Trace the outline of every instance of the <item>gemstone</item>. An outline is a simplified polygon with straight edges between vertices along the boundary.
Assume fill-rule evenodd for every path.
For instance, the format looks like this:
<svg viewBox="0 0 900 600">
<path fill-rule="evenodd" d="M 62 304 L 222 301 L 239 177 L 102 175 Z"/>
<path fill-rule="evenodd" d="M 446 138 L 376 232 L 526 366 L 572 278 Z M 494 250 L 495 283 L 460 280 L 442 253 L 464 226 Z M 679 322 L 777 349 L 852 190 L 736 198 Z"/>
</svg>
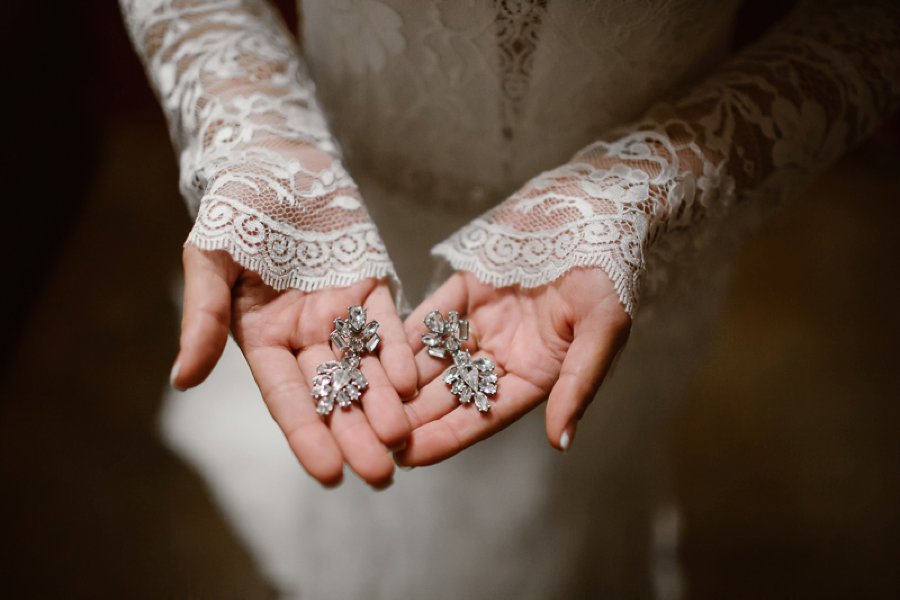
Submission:
<svg viewBox="0 0 900 600">
<path fill-rule="evenodd" d="M 321 376 L 317 376 L 313 381 L 312 394 L 317 397 L 327 396 L 330 391 L 331 385 L 330 378 Z"/>
<path fill-rule="evenodd" d="M 334 321 L 335 331 L 343 336 L 350 336 L 350 327 L 348 322 L 337 317 Z"/>
<path fill-rule="evenodd" d="M 491 395 L 495 394 L 497 390 L 497 388 L 496 384 L 487 384 L 482 386 L 481 391 L 486 394 Z"/>
<path fill-rule="evenodd" d="M 365 349 L 370 352 L 374 352 L 378 345 L 380 341 L 380 337 L 374 332 L 371 337 L 369 337 L 365 344 Z"/>
<path fill-rule="evenodd" d="M 367 385 L 367 381 L 361 370 L 355 368 L 350 371 L 349 376 L 351 381 L 353 385 L 360 389 L 364 389 Z"/>
<path fill-rule="evenodd" d="M 455 381 L 451 387 L 451 393 L 455 395 L 459 395 L 462 389 L 466 389 L 462 381 Z"/>
<path fill-rule="evenodd" d="M 339 369 L 341 369 L 341 363 L 337 361 L 328 361 L 317 366 L 317 374 L 327 374 Z"/>
<path fill-rule="evenodd" d="M 497 375 L 494 373 L 490 373 L 484 377 L 483 380 L 486 384 L 496 384 L 498 380 Z"/>
<path fill-rule="evenodd" d="M 343 369 L 334 372 L 332 376 L 332 382 L 335 389 L 339 389 L 342 388 L 348 384 L 350 380 L 349 372 Z"/>
<path fill-rule="evenodd" d="M 343 359 L 342 364 L 343 368 L 348 369 L 354 369 L 358 367 L 360 363 L 360 358 L 355 355 L 349 355 Z"/>
<path fill-rule="evenodd" d="M 427 352 L 431 357 L 442 359 L 446 357 L 446 351 L 443 347 L 437 346 L 439 347 L 432 347 L 428 348 Z"/>
<path fill-rule="evenodd" d="M 487 412 L 490 408 L 490 403 L 487 398 L 483 393 L 479 392 L 475 394 L 475 404 L 477 409 L 481 412 Z"/>
<path fill-rule="evenodd" d="M 470 364 L 470 355 L 468 351 L 460 351 L 453 355 L 455 366 L 466 366 Z"/>
<path fill-rule="evenodd" d="M 495 367 L 494 362 L 489 359 L 484 357 L 481 357 L 473 361 L 473 365 L 480 371 L 484 372 L 488 372 L 492 371 Z"/>
<path fill-rule="evenodd" d="M 459 339 L 464 341 L 469 339 L 469 328 L 468 321 L 462 318 L 459 323 L 459 327 L 458 336 Z"/>
<path fill-rule="evenodd" d="M 441 343 L 441 339 L 439 335 L 434 333 L 427 333 L 422 336 L 422 340 L 425 345 L 429 347 L 433 347 L 437 346 Z"/>
<path fill-rule="evenodd" d="M 362 336 L 367 339 L 370 336 L 374 335 L 379 327 L 379 323 L 376 321 L 372 321 L 366 325 L 363 331 Z"/>
<path fill-rule="evenodd" d="M 362 330 L 365 325 L 366 319 L 366 312 L 364 308 L 360 306 L 354 306 L 349 309 L 350 320 L 350 325 L 353 331 L 358 332 Z"/>
<path fill-rule="evenodd" d="M 349 396 L 349 388 L 345 388 L 338 391 L 335 398 L 339 406 L 346 408 L 351 404 L 351 400 Z"/>
<path fill-rule="evenodd" d="M 316 412 L 321 415 L 327 415 L 332 411 L 333 407 L 333 400 L 330 396 L 322 399 L 317 403 Z"/>
<path fill-rule="evenodd" d="M 438 334 L 442 334 L 444 330 L 444 320 L 440 311 L 435 310 L 427 315 L 424 320 L 425 325 L 433 332 Z"/>
<path fill-rule="evenodd" d="M 361 339 L 357 338 L 352 338 L 349 345 L 351 351 L 355 353 L 362 353 L 364 345 Z"/>
<path fill-rule="evenodd" d="M 478 389 L 479 378 L 479 374 L 478 370 L 473 368 L 469 368 L 463 372 L 463 379 L 467 385 L 469 387 L 474 390 Z"/>
<path fill-rule="evenodd" d="M 352 401 L 358 400 L 361 394 L 361 393 L 356 387 L 352 386 L 348 386 L 348 387 L 341 391 L 346 393 L 347 397 Z"/>
<path fill-rule="evenodd" d="M 331 341 L 339 351 L 343 351 L 347 346 L 345 339 L 338 331 L 334 331 L 331 335 Z"/>
<path fill-rule="evenodd" d="M 459 395 L 459 401 L 463 403 L 467 403 L 471 401 L 473 395 L 473 391 L 467 387 L 464 387 L 461 391 Z"/>
<path fill-rule="evenodd" d="M 459 379 L 459 373 L 457 367 L 451 367 L 446 373 L 444 377 L 444 382 L 448 384 L 452 384 Z"/>
<path fill-rule="evenodd" d="M 460 349 L 460 344 L 459 340 L 453 337 L 451 337 L 446 340 L 445 345 L 446 349 L 451 352 L 455 352 Z"/>
<path fill-rule="evenodd" d="M 457 311 L 449 311 L 447 322 L 445 328 L 445 332 L 454 335 L 458 332 L 459 326 L 459 316 Z"/>
</svg>

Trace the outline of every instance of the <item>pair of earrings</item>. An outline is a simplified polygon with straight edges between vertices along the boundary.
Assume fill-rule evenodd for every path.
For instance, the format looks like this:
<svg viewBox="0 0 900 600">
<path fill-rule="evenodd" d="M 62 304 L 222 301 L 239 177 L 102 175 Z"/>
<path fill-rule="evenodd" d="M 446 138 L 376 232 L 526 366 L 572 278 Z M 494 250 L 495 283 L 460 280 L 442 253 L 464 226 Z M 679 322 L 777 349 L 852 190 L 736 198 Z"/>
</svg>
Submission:
<svg viewBox="0 0 900 600">
<path fill-rule="evenodd" d="M 330 338 L 334 347 L 343 354 L 341 360 L 328 361 L 318 365 L 312 384 L 312 394 L 318 414 L 326 416 L 333 412 L 335 406 L 346 408 L 359 401 L 369 384 L 359 367 L 362 353 L 375 353 L 381 339 L 377 332 L 379 325 L 377 321 L 366 322 L 366 309 L 361 306 L 348 307 L 347 319 L 336 318 Z M 460 317 L 457 311 L 450 311 L 446 317 L 437 309 L 425 316 L 424 322 L 429 331 L 421 336 L 429 355 L 439 359 L 452 358 L 453 364 L 443 376 L 443 380 L 462 404 L 474 403 L 479 412 L 490 411 L 491 403 L 488 398 L 497 392 L 498 382 L 494 362 L 485 357 L 473 359 L 468 351 L 462 348 L 462 342 L 469 339 L 469 325 L 467 320 Z"/>
<path fill-rule="evenodd" d="M 462 342 L 469 339 L 469 325 L 467 320 L 460 317 L 457 311 L 450 311 L 446 317 L 437 309 L 425 316 L 424 323 L 429 331 L 422 335 L 422 340 L 427 348 L 427 353 L 434 358 L 443 359 L 451 356 L 454 364 L 443 375 L 443 381 L 450 386 L 451 393 L 458 397 L 459 403 L 466 404 L 473 402 L 480 412 L 490 411 L 491 403 L 487 397 L 497 393 L 498 380 L 494 362 L 485 357 L 473 359 L 468 351 L 462 348 Z"/>
<path fill-rule="evenodd" d="M 312 394 L 316 404 L 316 412 L 325 417 L 334 410 L 335 405 L 345 408 L 351 406 L 352 402 L 360 402 L 361 397 L 368 384 L 366 379 L 359 367 L 361 355 L 365 352 L 375 352 L 380 342 L 380 336 L 376 333 L 380 324 L 376 321 L 366 322 L 367 317 L 365 308 L 361 306 L 348 307 L 348 319 L 335 318 L 334 329 L 330 336 L 332 344 L 343 355 L 341 360 L 326 361 L 318 366 L 312 384 Z"/>
</svg>

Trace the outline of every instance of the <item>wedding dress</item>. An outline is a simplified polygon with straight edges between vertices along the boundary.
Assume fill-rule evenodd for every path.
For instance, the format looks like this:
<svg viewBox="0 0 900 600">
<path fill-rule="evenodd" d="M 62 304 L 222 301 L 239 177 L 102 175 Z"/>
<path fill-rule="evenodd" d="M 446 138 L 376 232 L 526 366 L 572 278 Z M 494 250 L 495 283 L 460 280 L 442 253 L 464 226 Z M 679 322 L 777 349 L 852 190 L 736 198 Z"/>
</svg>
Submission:
<svg viewBox="0 0 900 600">
<path fill-rule="evenodd" d="M 728 58 L 738 1 L 546 0 L 339 0 L 302 3 L 301 52 L 271 6 L 257 0 L 120 0 L 130 31 L 167 116 L 181 168 L 180 187 L 196 220 L 187 243 L 226 251 L 272 286 L 312 291 L 369 277 L 389 277 L 413 304 L 450 269 L 468 270 L 490 285 L 540 286 L 577 267 L 602 268 L 635 321 L 628 347 L 582 423 L 573 453 L 560 457 L 546 445 L 541 411 L 439 466 L 399 473 L 392 489 L 376 494 L 354 479 L 328 492 L 303 474 L 266 410 L 237 349 L 232 343 L 207 383 L 185 394 L 167 394 L 161 420 L 164 436 L 205 478 L 224 512 L 266 575 L 283 595 L 310 598 L 550 598 L 591 593 L 599 597 L 677 596 L 678 578 L 657 577 L 654 589 L 650 561 L 655 514 L 666 515 L 661 426 L 687 379 L 716 313 L 728 257 L 736 239 L 783 195 L 823 170 L 888 116 L 900 100 L 900 14 L 892 2 L 802 2 L 761 41 Z"/>
</svg>

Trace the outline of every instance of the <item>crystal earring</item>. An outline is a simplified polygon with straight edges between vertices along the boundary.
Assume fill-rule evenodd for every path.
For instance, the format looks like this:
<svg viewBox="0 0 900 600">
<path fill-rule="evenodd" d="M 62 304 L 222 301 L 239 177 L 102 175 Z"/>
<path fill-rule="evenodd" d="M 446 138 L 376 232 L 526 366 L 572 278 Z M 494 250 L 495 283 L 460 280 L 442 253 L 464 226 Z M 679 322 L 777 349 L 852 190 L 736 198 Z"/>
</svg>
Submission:
<svg viewBox="0 0 900 600">
<path fill-rule="evenodd" d="M 366 309 L 360 306 L 348 307 L 348 316 L 346 320 L 339 318 L 334 319 L 334 329 L 330 336 L 331 342 L 342 355 L 341 360 L 328 361 L 319 365 L 312 382 L 312 394 L 315 401 L 317 413 L 324 416 L 330 414 L 336 405 L 346 408 L 359 401 L 368 384 L 360 368 L 360 355 L 364 352 L 375 352 L 381 340 L 377 333 L 379 325 L 377 321 L 366 322 Z"/>
<path fill-rule="evenodd" d="M 460 403 L 467 404 L 474 401 L 476 408 L 481 412 L 487 412 L 491 406 L 488 396 L 496 394 L 498 384 L 498 379 L 495 373 L 495 363 L 486 357 L 481 357 L 473 360 L 467 350 L 462 349 L 462 342 L 469 339 L 469 325 L 467 320 L 460 317 L 457 311 L 449 311 L 446 320 L 439 310 L 434 310 L 425 317 L 424 322 L 429 331 L 421 336 L 430 356 L 441 359 L 451 355 L 454 363 L 447 371 L 442 379 L 450 386 L 451 393 L 457 397 Z"/>
</svg>

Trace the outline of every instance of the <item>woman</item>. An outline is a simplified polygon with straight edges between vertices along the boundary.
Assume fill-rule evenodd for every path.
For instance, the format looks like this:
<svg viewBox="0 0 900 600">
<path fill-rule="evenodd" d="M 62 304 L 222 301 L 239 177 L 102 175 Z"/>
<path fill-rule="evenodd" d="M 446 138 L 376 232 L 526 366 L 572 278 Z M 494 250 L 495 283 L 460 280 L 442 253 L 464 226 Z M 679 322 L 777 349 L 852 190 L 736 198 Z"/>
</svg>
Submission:
<svg viewBox="0 0 900 600">
<path fill-rule="evenodd" d="M 577 426 L 634 324 L 628 350 L 578 435 L 578 452 L 563 461 L 540 448 L 535 417 L 435 468 L 415 470 L 382 495 L 351 484 L 328 493 L 294 477 L 283 446 L 244 390 L 246 376 L 228 345 L 221 368 L 190 400 L 170 398 L 164 421 L 169 440 L 204 472 L 233 522 L 281 592 L 315 597 L 551 597 L 586 591 L 629 597 L 648 595 L 649 522 L 664 498 L 658 427 L 682 385 L 714 312 L 730 242 L 786 191 L 808 180 L 877 127 L 900 102 L 900 14 L 890 2 L 802 2 L 760 41 L 733 57 L 725 57 L 738 2 L 558 2 L 382 1 L 304 2 L 303 59 L 277 16 L 264 2 L 248 0 L 121 0 L 130 29 L 166 112 L 181 164 L 181 189 L 197 218 L 184 250 L 185 296 L 181 349 L 171 376 L 176 388 L 194 387 L 208 376 L 226 346 L 229 325 L 271 413 L 306 472 L 327 487 L 340 482 L 345 463 L 363 480 L 379 490 L 392 482 L 395 464 L 418 467 L 440 462 L 493 435 L 547 400 L 545 431 L 552 447 L 573 448 Z M 335 357 L 328 341 L 333 321 L 350 305 L 363 305 L 381 325 L 382 349 L 361 362 L 370 385 L 359 406 L 321 420 L 308 390 L 317 365 Z M 472 328 L 471 351 L 495 359 L 501 381 L 490 412 L 481 414 L 457 402 L 440 377 L 448 365 L 424 351 L 422 317 L 434 308 L 464 312 Z M 455 272 L 401 324 L 394 301 L 421 299 L 438 271 L 427 258 L 431 251 Z"/>
</svg>

